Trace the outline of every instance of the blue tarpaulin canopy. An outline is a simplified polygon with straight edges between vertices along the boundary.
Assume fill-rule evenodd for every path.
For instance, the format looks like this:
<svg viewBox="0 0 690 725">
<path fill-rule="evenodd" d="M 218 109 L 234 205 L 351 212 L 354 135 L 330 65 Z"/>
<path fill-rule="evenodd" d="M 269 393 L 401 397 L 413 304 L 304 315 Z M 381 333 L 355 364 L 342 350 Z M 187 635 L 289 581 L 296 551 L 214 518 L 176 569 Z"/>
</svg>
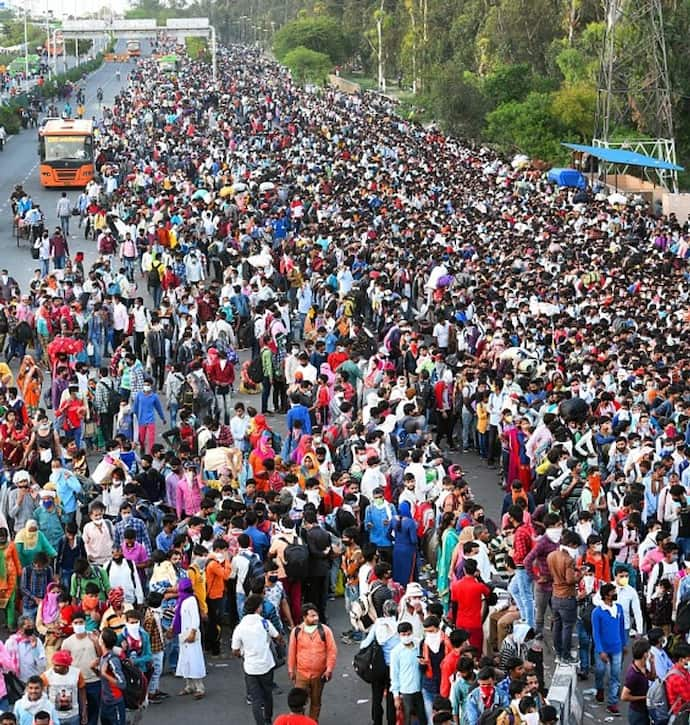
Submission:
<svg viewBox="0 0 690 725">
<path fill-rule="evenodd" d="M 586 179 L 580 171 L 570 168 L 553 168 L 548 172 L 547 177 L 549 181 L 552 181 L 560 186 L 581 189 L 586 189 L 587 185 Z"/>
<path fill-rule="evenodd" d="M 578 152 L 587 153 L 603 161 L 613 164 L 651 168 L 659 170 L 680 171 L 684 171 L 683 167 L 659 159 L 654 157 L 628 150 L 598 147 L 579 144 L 565 143 L 561 143 L 566 147 Z"/>
</svg>

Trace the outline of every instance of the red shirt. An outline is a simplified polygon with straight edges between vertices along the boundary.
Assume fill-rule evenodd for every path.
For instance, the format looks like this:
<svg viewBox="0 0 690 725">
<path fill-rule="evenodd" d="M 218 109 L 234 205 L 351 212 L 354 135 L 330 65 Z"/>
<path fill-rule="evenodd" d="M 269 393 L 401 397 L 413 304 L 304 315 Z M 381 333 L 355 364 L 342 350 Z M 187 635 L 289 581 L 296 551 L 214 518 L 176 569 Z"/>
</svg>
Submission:
<svg viewBox="0 0 690 725">
<path fill-rule="evenodd" d="M 515 530 L 513 544 L 513 559 L 515 564 L 522 566 L 527 555 L 533 547 L 535 536 L 531 525 L 527 524 L 522 524 Z"/>
<path fill-rule="evenodd" d="M 677 714 L 683 706 L 690 702 L 690 673 L 684 668 L 675 665 L 670 671 L 665 683 L 667 697 L 671 713 Z"/>
<path fill-rule="evenodd" d="M 482 599 L 490 595 L 490 590 L 488 586 L 478 580 L 473 576 L 466 575 L 461 579 L 451 584 L 450 593 L 451 602 L 457 603 L 456 628 L 475 629 L 482 627 Z"/>
<path fill-rule="evenodd" d="M 459 650 L 451 649 L 441 662 L 440 670 L 441 674 L 440 689 L 440 696 L 447 698 L 450 696 L 451 686 L 450 678 L 456 673 L 458 662 L 462 653 Z"/>
<path fill-rule="evenodd" d="M 317 725 L 316 721 L 306 715 L 290 713 L 291 714 L 284 714 L 277 717 L 274 721 L 274 725 Z"/>
</svg>

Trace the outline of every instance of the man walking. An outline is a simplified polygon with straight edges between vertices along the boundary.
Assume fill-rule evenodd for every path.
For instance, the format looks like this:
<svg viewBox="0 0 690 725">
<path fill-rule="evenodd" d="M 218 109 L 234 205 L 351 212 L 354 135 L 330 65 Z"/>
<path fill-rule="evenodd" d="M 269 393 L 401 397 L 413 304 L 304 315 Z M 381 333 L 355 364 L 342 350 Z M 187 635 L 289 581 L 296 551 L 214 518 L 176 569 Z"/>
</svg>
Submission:
<svg viewBox="0 0 690 725">
<path fill-rule="evenodd" d="M 571 642 L 573 629 L 577 619 L 577 610 L 576 587 L 582 575 L 580 571 L 576 569 L 575 563 L 581 541 L 578 534 L 570 530 L 565 530 L 562 535 L 559 549 L 550 553 L 547 557 L 547 564 L 553 580 L 553 586 L 551 603 L 553 615 L 553 637 L 556 659 L 562 662 L 575 664 L 579 660 L 571 658 Z"/>
<path fill-rule="evenodd" d="M 165 416 L 158 394 L 153 392 L 151 379 L 147 378 L 144 383 L 142 391 L 135 394 L 133 402 L 133 412 L 137 419 L 139 428 L 139 442 L 142 454 L 146 453 L 150 453 L 155 441 L 156 434 L 155 413 L 159 415 L 161 420 L 165 425 Z"/>
<path fill-rule="evenodd" d="M 63 233 L 61 228 L 57 227 L 53 235 L 50 239 L 50 252 L 54 265 L 54 269 L 64 269 L 66 259 L 69 255 L 69 248 L 67 240 Z"/>
<path fill-rule="evenodd" d="M 412 710 L 416 712 L 419 725 L 428 725 L 422 692 L 422 672 L 418 659 L 418 650 L 413 636 L 412 625 L 408 622 L 399 622 L 398 631 L 400 642 L 391 652 L 390 667 L 391 690 L 393 694 L 396 711 L 402 712 L 404 725 L 409 725 L 412 721 Z"/>
<path fill-rule="evenodd" d="M 604 702 L 604 682 L 607 668 L 609 672 L 608 695 L 606 699 L 607 711 L 614 716 L 620 715 L 618 703 L 619 697 L 622 656 L 625 639 L 625 626 L 623 609 L 616 601 L 616 588 L 614 584 L 607 583 L 601 586 L 600 591 L 601 602 L 593 611 L 591 616 L 595 655 L 595 672 L 596 698 L 598 702 Z"/>
<path fill-rule="evenodd" d="M 289 641 L 287 665 L 289 676 L 297 688 L 302 688 L 309 693 L 310 710 L 308 715 L 318 723 L 324 685 L 331 680 L 336 661 L 337 647 L 331 629 L 319 621 L 319 614 L 316 606 L 306 602 L 302 608 L 303 623 L 292 630 Z"/>
<path fill-rule="evenodd" d="M 232 641 L 232 650 L 234 655 L 242 658 L 248 697 L 251 701 L 252 710 L 256 725 L 263 725 L 273 720 L 273 678 L 275 662 L 270 646 L 271 639 L 279 639 L 279 633 L 271 623 L 263 618 L 260 613 L 263 605 L 263 596 L 252 594 L 247 599 L 245 605 L 246 613 L 233 632 Z"/>
<path fill-rule="evenodd" d="M 56 205 L 56 212 L 62 233 L 65 237 L 69 237 L 69 224 L 72 206 L 66 192 L 63 191 Z"/>
</svg>

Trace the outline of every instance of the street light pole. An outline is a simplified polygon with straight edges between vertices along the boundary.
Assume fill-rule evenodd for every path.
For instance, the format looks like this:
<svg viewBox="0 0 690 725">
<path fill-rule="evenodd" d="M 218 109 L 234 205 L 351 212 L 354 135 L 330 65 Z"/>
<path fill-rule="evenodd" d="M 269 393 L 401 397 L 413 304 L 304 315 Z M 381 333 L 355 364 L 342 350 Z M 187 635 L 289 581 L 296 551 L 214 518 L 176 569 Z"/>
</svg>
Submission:
<svg viewBox="0 0 690 725">
<path fill-rule="evenodd" d="M 29 13 L 28 6 L 25 10 L 24 19 L 24 33 L 25 55 L 25 79 L 28 86 L 29 76 L 29 70 L 28 47 L 28 11 Z"/>
<path fill-rule="evenodd" d="M 217 81 L 217 52 L 216 35 L 216 31 L 214 26 L 210 26 L 211 36 L 212 67 L 212 78 L 214 85 Z"/>
</svg>

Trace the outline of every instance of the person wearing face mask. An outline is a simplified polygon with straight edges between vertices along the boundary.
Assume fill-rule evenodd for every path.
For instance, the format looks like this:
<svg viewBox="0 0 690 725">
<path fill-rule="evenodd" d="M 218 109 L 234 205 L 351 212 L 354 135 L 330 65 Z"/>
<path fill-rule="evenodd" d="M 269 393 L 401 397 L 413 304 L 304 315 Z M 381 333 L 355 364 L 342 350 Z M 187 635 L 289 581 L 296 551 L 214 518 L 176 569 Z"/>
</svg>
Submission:
<svg viewBox="0 0 690 725">
<path fill-rule="evenodd" d="M 153 390 L 153 382 L 151 378 L 145 378 L 142 391 L 135 393 L 132 404 L 132 410 L 137 419 L 139 430 L 139 443 L 142 453 L 150 453 L 156 437 L 156 427 L 155 416 L 157 413 L 163 425 L 166 424 L 165 414 L 159 396 Z"/>
<path fill-rule="evenodd" d="M 595 657 L 595 672 L 596 700 L 604 703 L 604 692 L 605 678 L 608 669 L 609 676 L 608 691 L 606 699 L 607 711 L 615 716 L 620 712 L 618 707 L 622 658 L 625 641 L 625 622 L 622 608 L 616 601 L 617 596 L 615 584 L 603 584 L 600 589 L 600 601 L 593 611 L 591 617 Z"/>
<path fill-rule="evenodd" d="M 418 651 L 412 631 L 412 625 L 407 622 L 399 622 L 398 627 L 399 643 L 393 649 L 390 656 L 390 673 L 391 687 L 396 711 L 402 714 L 403 725 L 409 725 L 412 721 L 412 710 L 416 710 L 419 725 L 427 725 L 427 719 L 422 690 L 422 673 L 418 657 Z"/>
<path fill-rule="evenodd" d="M 667 638 L 662 628 L 650 628 L 646 634 L 651 646 L 650 653 L 650 659 L 654 664 L 654 670 L 658 678 L 663 680 L 668 672 L 673 666 L 673 662 L 666 650 Z"/>
<path fill-rule="evenodd" d="M 98 677 L 91 668 L 91 664 L 98 656 L 98 651 L 93 638 L 88 636 L 86 629 L 85 616 L 82 610 L 76 610 L 72 615 L 71 621 L 73 634 L 66 638 L 61 645 L 61 651 L 68 653 L 71 657 L 73 666 L 78 669 L 85 683 L 86 708 L 82 710 L 87 714 L 86 725 L 97 725 L 100 705 L 100 682 Z"/>
<path fill-rule="evenodd" d="M 31 677 L 42 674 L 46 668 L 46 655 L 44 645 L 37 635 L 32 617 L 24 616 L 19 618 L 17 631 L 6 640 L 5 645 L 7 651 L 15 663 L 14 670 L 21 680 L 27 682 Z"/>
<path fill-rule="evenodd" d="M 636 589 L 631 586 L 628 572 L 625 570 L 619 570 L 615 576 L 615 581 L 617 592 L 617 601 L 622 608 L 624 613 L 626 636 L 626 643 L 628 640 L 628 635 L 641 634 L 644 630 L 644 622 L 639 595 Z"/>
<path fill-rule="evenodd" d="M 87 721 L 87 706 L 85 681 L 79 668 L 73 665 L 71 654 L 67 651 L 61 650 L 54 653 L 52 659 L 53 667 L 47 670 L 41 676 L 49 700 L 55 704 L 59 719 L 54 725 L 84 725 Z M 82 714 L 80 719 L 80 709 Z"/>
<path fill-rule="evenodd" d="M 124 627 L 118 636 L 118 644 L 131 662 L 143 672 L 147 672 L 150 668 L 152 664 L 152 655 L 150 638 L 148 633 L 141 625 L 142 616 L 136 609 L 129 609 L 126 613 L 126 622 Z"/>
<path fill-rule="evenodd" d="M 585 563 L 591 564 L 594 569 L 594 574 L 597 580 L 608 583 L 611 583 L 611 575 L 609 561 L 602 553 L 603 545 L 601 537 L 597 534 L 593 533 L 586 539 L 587 547 L 583 556 L 579 557 L 577 565 L 581 566 Z"/>
<path fill-rule="evenodd" d="M 668 542 L 663 545 L 663 559 L 656 564 L 650 572 L 648 579 L 645 593 L 647 605 L 650 604 L 655 593 L 658 582 L 663 579 L 674 581 L 677 577 L 679 569 L 678 560 L 678 545 L 673 542 Z"/>
<path fill-rule="evenodd" d="M 553 634 L 554 648 L 557 660 L 567 663 L 573 663 L 577 662 L 571 656 L 571 646 L 572 632 L 577 619 L 576 585 L 582 577 L 582 572 L 575 566 L 581 539 L 576 533 L 570 530 L 564 530 L 561 539 L 559 549 L 550 553 L 547 557 L 547 564 L 553 580 L 553 589 L 551 601 L 553 616 Z"/>
<path fill-rule="evenodd" d="M 134 562 L 124 557 L 123 550 L 117 546 L 113 546 L 111 560 L 106 564 L 104 568 L 107 574 L 111 588 L 121 587 L 124 592 L 124 600 L 127 604 L 132 605 L 142 604 L 144 600 L 143 591 L 139 571 Z"/>
<path fill-rule="evenodd" d="M 469 725 L 477 725 L 483 713 L 496 708 L 504 708 L 509 706 L 508 695 L 502 690 L 498 689 L 495 685 L 495 671 L 490 667 L 482 667 L 477 674 L 477 687 L 471 691 L 467 697 L 464 714 L 464 720 Z"/>
<path fill-rule="evenodd" d="M 231 566 L 228 556 L 228 543 L 222 539 L 217 539 L 213 545 L 213 550 L 207 561 L 205 569 L 206 589 L 206 601 L 208 612 L 205 645 L 212 657 L 219 657 L 221 653 L 221 630 L 224 596 L 226 584 L 231 574 Z"/>
<path fill-rule="evenodd" d="M 149 559 L 152 552 L 152 548 L 146 523 L 140 518 L 134 515 L 132 503 L 128 500 L 124 500 L 119 508 L 120 516 L 120 520 L 115 523 L 113 537 L 113 545 L 121 548 L 124 544 L 124 534 L 126 529 L 132 529 L 135 534 L 135 540 L 144 546 Z"/>
<path fill-rule="evenodd" d="M 524 558 L 524 566 L 534 580 L 535 630 L 537 634 L 543 634 L 544 622 L 546 609 L 550 604 L 553 587 L 553 579 L 547 564 L 547 557 L 552 552 L 558 550 L 562 533 L 561 521 L 557 515 L 552 513 L 546 513 L 543 522 L 545 529 L 544 534 L 538 538 L 536 543 Z"/>
<path fill-rule="evenodd" d="M 418 661 L 422 672 L 422 693 L 427 720 L 432 723 L 433 719 L 432 707 L 435 697 L 440 694 L 441 680 L 441 665 L 445 656 L 451 652 L 452 646 L 447 635 L 441 631 L 439 618 L 433 615 L 429 615 L 423 621 L 424 633 L 424 638 L 420 644 Z"/>
<path fill-rule="evenodd" d="M 105 565 L 111 557 L 113 542 L 113 524 L 104 518 L 105 508 L 100 501 L 94 501 L 89 508 L 90 521 L 85 524 L 82 536 L 87 556 L 89 562 L 98 565 Z"/>
</svg>

